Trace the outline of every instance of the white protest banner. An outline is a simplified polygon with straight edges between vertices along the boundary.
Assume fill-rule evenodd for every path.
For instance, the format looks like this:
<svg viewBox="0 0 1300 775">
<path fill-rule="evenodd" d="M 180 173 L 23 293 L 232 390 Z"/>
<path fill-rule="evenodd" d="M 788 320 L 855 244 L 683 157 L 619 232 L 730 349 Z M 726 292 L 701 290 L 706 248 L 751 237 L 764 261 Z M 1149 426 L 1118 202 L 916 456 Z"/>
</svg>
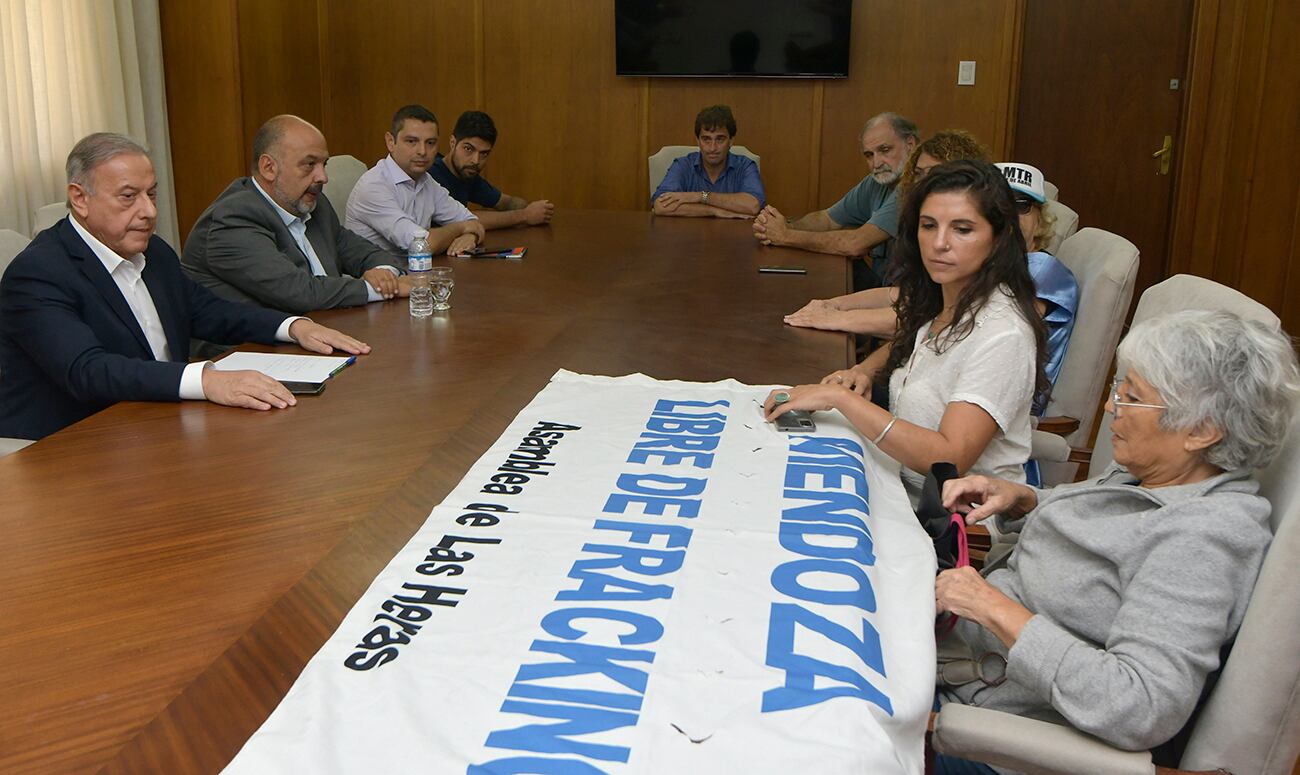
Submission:
<svg viewBox="0 0 1300 775">
<path fill-rule="evenodd" d="M 707 384 L 586 376 L 561 371 L 525 409 L 377 578 L 304 671 L 273 714 L 228 766 L 228 773 L 330 773 L 397 772 L 490 774 L 695 773 L 804 773 L 874 775 L 923 772 L 923 736 L 934 686 L 934 551 L 910 509 L 893 462 L 864 441 L 837 413 L 819 413 L 815 433 L 783 434 L 762 420 L 759 405 L 769 389 L 728 382 Z"/>
</svg>

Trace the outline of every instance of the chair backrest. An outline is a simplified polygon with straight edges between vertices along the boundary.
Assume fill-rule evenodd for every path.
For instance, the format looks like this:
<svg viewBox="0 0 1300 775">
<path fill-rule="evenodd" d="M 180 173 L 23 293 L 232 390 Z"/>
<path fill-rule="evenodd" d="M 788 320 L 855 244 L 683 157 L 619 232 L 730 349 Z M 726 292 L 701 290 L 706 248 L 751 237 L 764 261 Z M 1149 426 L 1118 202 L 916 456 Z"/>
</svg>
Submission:
<svg viewBox="0 0 1300 775">
<path fill-rule="evenodd" d="M 1273 327 L 1281 327 L 1278 317 L 1266 307 L 1241 293 L 1211 280 L 1194 276 L 1180 274 L 1169 278 L 1149 288 L 1142 294 L 1133 317 L 1134 324 L 1165 313 L 1187 310 L 1226 310 Z M 1111 416 L 1104 415 L 1090 461 L 1089 477 L 1098 475 L 1112 461 L 1113 451 L 1110 442 Z"/>
<path fill-rule="evenodd" d="M 1073 417 L 1080 421 L 1079 429 L 1067 438 L 1071 446 L 1085 447 L 1097 410 L 1098 400 L 1105 388 L 1111 362 L 1133 294 L 1139 262 L 1139 249 L 1126 239 L 1096 228 L 1085 228 L 1063 243 L 1057 258 L 1072 271 L 1079 286 L 1080 296 L 1074 331 L 1045 414 Z M 1044 483 L 1051 484 L 1073 480 L 1078 465 L 1042 462 L 1041 469 Z"/>
<path fill-rule="evenodd" d="M 1058 201 L 1051 199 L 1044 205 L 1044 209 L 1054 215 L 1056 219 L 1053 239 L 1045 249 L 1049 253 L 1059 257 L 1059 251 L 1063 243 L 1077 232 L 1079 227 L 1079 216 L 1074 210 Z"/>
<path fill-rule="evenodd" d="M 1045 195 L 1049 201 L 1057 201 L 1059 198 L 1059 190 L 1056 184 L 1044 179 L 1043 183 Z"/>
<path fill-rule="evenodd" d="M 37 234 L 54 225 L 68 214 L 66 202 L 58 202 L 44 205 L 33 212 L 33 234 Z"/>
<path fill-rule="evenodd" d="M 349 196 L 359 179 L 368 169 L 365 163 L 350 155 L 344 154 L 330 157 L 326 164 L 326 172 L 329 179 L 322 189 L 341 220 L 343 220 Z"/>
<path fill-rule="evenodd" d="M 648 157 L 648 167 L 649 195 L 653 196 L 654 192 L 660 185 L 673 161 L 690 153 L 698 150 L 698 146 L 673 145 L 662 147 L 659 151 Z M 756 165 L 761 165 L 760 156 L 741 145 L 733 145 L 730 149 L 732 153 L 746 157 L 754 161 Z"/>
<path fill-rule="evenodd" d="M 731 152 L 748 158 L 755 162 L 755 165 L 761 169 L 761 157 L 757 154 L 753 152 L 745 146 L 741 145 L 734 145 L 730 148 Z"/>
<path fill-rule="evenodd" d="M 29 244 L 30 240 L 20 233 L 7 229 L 0 229 L 0 277 L 2 277 L 10 262 Z"/>
<path fill-rule="evenodd" d="M 36 442 L 31 440 L 12 438 L 0 438 L 0 458 L 12 453 L 18 451 Z"/>
<path fill-rule="evenodd" d="M 1300 409 L 1298 405 L 1283 448 L 1270 466 L 1259 473 L 1262 494 L 1271 501 L 1274 536 L 1233 649 L 1214 689 L 1198 717 L 1179 767 L 1189 770 L 1208 770 L 1221 767 L 1237 775 L 1285 775 L 1292 772 L 1300 751 L 1300 610 L 1294 595 L 1300 587 Z"/>
</svg>

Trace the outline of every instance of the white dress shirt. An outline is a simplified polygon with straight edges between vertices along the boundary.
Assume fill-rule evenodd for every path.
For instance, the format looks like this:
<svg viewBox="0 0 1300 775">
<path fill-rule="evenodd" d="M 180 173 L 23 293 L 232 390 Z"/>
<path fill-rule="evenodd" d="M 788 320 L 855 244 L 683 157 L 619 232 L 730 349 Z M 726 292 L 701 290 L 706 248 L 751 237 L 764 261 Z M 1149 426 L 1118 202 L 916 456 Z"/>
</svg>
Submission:
<svg viewBox="0 0 1300 775">
<path fill-rule="evenodd" d="M 141 328 L 156 360 L 162 362 L 173 360 L 160 317 L 147 285 L 142 278 L 147 259 L 141 253 L 128 258 L 121 257 L 91 234 L 74 216 L 67 216 L 73 227 L 100 261 L 119 289 Z M 187 364 L 182 373 L 178 394 L 180 399 L 197 400 L 207 399 L 202 384 L 202 370 L 213 365 L 209 360 Z M 294 321 L 307 318 L 289 316 L 276 331 L 277 341 L 293 342 L 287 331 Z"/>
</svg>

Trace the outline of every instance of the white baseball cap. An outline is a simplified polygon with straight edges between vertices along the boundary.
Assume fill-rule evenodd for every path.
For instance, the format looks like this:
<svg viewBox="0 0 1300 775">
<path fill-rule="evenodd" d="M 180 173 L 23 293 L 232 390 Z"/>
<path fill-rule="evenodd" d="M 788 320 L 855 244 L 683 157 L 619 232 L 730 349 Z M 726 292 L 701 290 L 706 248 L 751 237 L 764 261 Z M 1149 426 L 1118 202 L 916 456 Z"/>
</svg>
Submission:
<svg viewBox="0 0 1300 775">
<path fill-rule="evenodd" d="M 1031 165 L 1016 163 L 1000 163 L 995 164 L 1004 174 L 1008 183 L 1013 191 L 1025 194 L 1042 205 L 1047 201 L 1043 184 L 1043 173 L 1037 168 Z"/>
</svg>

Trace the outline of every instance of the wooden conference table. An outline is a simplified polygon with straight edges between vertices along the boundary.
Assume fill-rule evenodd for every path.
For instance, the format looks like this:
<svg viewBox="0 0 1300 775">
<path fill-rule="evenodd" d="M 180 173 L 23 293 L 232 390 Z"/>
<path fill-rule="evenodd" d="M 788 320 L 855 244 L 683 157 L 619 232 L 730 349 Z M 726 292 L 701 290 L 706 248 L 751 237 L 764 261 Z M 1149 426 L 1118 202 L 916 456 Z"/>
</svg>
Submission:
<svg viewBox="0 0 1300 775">
<path fill-rule="evenodd" d="M 263 413 L 198 403 L 122 403 L 0 461 L 0 772 L 216 772 L 224 766 L 275 707 L 306 663 L 381 569 L 557 369 L 611 375 L 641 372 L 657 378 L 710 381 L 731 377 L 751 384 L 812 382 L 852 357 L 848 336 L 783 326 L 780 314 L 846 291 L 850 280 L 845 259 L 759 246 L 747 222 L 660 218 L 624 211 L 560 211 L 549 227 L 491 233 L 489 245 L 527 244 L 525 261 L 457 260 L 452 311 L 412 321 L 404 301 L 315 314 L 313 318 L 369 341 L 374 352 L 339 374 L 321 396 L 305 397 L 291 410 Z M 761 264 L 806 265 L 807 275 L 759 274 Z"/>
</svg>

